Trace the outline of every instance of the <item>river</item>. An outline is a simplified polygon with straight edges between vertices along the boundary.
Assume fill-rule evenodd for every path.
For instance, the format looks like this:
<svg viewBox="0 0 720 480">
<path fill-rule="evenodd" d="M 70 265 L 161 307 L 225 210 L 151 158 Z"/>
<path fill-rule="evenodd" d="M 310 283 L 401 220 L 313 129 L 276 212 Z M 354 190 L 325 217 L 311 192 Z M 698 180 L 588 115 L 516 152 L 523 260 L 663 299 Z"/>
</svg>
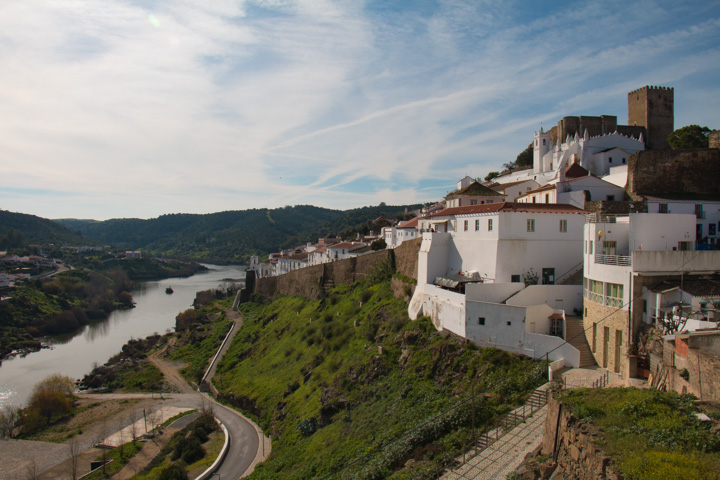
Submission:
<svg viewBox="0 0 720 480">
<path fill-rule="evenodd" d="M 217 288 L 228 279 L 245 280 L 245 266 L 222 266 L 206 265 L 210 270 L 185 278 L 174 278 L 157 281 L 137 282 L 133 294 L 136 305 L 133 309 L 112 312 L 106 320 L 86 326 L 71 334 L 42 338 L 43 343 L 53 347 L 21 357 L 5 359 L 0 367 L 0 408 L 8 404 L 20 407 L 24 406 L 35 384 L 52 373 L 60 373 L 75 379 L 80 378 L 91 370 L 95 364 L 102 365 L 112 356 L 131 338 L 143 338 L 156 332 L 161 334 L 174 328 L 176 315 L 191 307 L 197 291 Z M 175 292 L 171 295 L 164 292 L 169 285 Z"/>
</svg>

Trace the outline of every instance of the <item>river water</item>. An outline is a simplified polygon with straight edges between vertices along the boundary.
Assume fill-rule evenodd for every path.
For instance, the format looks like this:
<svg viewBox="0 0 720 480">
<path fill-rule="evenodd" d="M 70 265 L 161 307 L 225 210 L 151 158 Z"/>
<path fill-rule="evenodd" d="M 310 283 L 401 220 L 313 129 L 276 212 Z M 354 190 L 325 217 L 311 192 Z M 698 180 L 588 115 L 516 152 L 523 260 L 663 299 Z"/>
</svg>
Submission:
<svg viewBox="0 0 720 480">
<path fill-rule="evenodd" d="M 43 343 L 53 347 L 24 356 L 4 360 L 0 367 L 0 409 L 7 404 L 24 407 L 34 385 L 52 373 L 60 373 L 75 379 L 80 378 L 91 370 L 94 364 L 102 365 L 112 356 L 120 351 L 122 346 L 131 338 L 143 338 L 156 332 L 162 334 L 174 328 L 176 315 L 192 306 L 196 292 L 215 288 L 226 283 L 226 279 L 245 280 L 245 266 L 222 266 L 206 265 L 210 270 L 185 278 L 174 278 L 157 281 L 137 282 L 133 294 L 137 306 L 132 309 L 112 312 L 106 320 L 86 326 L 71 334 L 42 338 Z M 174 291 L 173 295 L 166 294 L 165 290 L 169 285 Z"/>
</svg>

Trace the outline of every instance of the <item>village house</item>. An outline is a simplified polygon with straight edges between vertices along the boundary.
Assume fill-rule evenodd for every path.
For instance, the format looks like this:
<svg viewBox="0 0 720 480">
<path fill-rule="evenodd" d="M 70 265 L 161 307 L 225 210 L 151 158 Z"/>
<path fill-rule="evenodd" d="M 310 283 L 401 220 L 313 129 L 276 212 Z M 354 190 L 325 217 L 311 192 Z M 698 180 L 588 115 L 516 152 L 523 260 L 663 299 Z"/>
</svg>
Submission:
<svg viewBox="0 0 720 480">
<path fill-rule="evenodd" d="M 488 187 L 501 194 L 505 195 L 505 201 L 517 201 L 518 197 L 527 193 L 540 187 L 540 186 L 534 179 L 527 179 L 518 181 L 501 184 L 499 183 L 493 183 Z"/>
<path fill-rule="evenodd" d="M 582 268 L 582 230 L 584 223 L 584 212 L 576 207 L 558 204 L 541 205 L 502 202 L 491 204 L 451 208 L 419 219 L 423 239 L 418 260 L 418 283 L 408 310 L 411 319 L 428 314 L 438 329 L 451 331 L 480 345 L 490 345 L 539 358 L 545 356 L 575 366 L 580 366 L 581 356 L 578 347 L 565 342 L 567 313 L 580 312 L 582 307 L 581 285 L 555 285 L 572 279 Z"/>
<path fill-rule="evenodd" d="M 629 378 L 636 373 L 635 358 L 632 353 L 641 325 L 657 325 L 663 328 L 667 321 L 677 321 L 679 316 L 686 316 L 688 321 L 684 328 L 691 329 L 715 325 L 706 322 L 707 316 L 700 312 L 702 304 L 712 307 L 715 299 L 703 289 L 691 287 L 696 282 L 705 282 L 720 269 L 720 251 L 707 251 L 695 250 L 696 232 L 696 216 L 692 214 L 629 213 L 625 215 L 599 214 L 588 215 L 584 229 L 584 274 L 583 285 L 585 334 L 598 365 Z M 690 288 L 686 290 L 682 287 L 686 282 Z M 684 310 L 683 303 L 690 307 Z"/>
<path fill-rule="evenodd" d="M 401 222 L 395 226 L 389 227 L 384 227 L 382 231 L 382 238 L 385 240 L 387 248 L 395 248 L 403 243 L 403 242 L 417 238 L 418 232 L 417 226 L 418 224 L 418 218 L 416 217 L 410 220 Z"/>
<path fill-rule="evenodd" d="M 462 187 L 463 183 L 468 177 L 458 182 L 458 189 L 448 194 L 445 198 L 445 208 L 450 208 L 501 202 L 505 200 L 506 196 L 483 185 L 477 181 L 473 181 L 466 186 Z"/>
</svg>

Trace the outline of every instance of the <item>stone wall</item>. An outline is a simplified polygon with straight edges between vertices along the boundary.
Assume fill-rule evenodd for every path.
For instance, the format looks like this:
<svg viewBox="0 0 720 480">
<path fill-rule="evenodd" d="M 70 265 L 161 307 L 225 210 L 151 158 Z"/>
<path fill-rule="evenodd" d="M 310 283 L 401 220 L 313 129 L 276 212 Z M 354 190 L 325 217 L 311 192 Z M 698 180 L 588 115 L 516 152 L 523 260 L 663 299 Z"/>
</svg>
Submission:
<svg viewBox="0 0 720 480">
<path fill-rule="evenodd" d="M 627 349 L 628 311 L 606 306 L 589 300 L 585 297 L 583 324 L 585 331 L 586 338 L 596 361 L 599 366 L 614 372 L 624 372 L 623 365 L 627 358 L 625 354 Z M 618 356 L 617 348 L 618 344 L 620 349 Z M 596 324 L 595 329 L 592 324 Z"/>
<path fill-rule="evenodd" d="M 682 193 L 687 193 L 716 196 L 720 190 L 720 149 L 690 149 L 688 150 L 659 150 L 641 151 L 629 157 L 628 162 L 628 176 L 626 190 L 633 200 L 640 200 L 642 196 L 661 196 Z"/>
<path fill-rule="evenodd" d="M 595 480 L 600 478 L 614 480 L 621 478 L 614 467 L 609 456 L 594 443 L 599 434 L 593 425 L 579 423 L 576 418 L 551 396 L 547 408 L 547 416 L 541 450 L 542 454 L 552 456 L 558 464 L 554 475 L 566 480 Z"/>
<path fill-rule="evenodd" d="M 300 269 L 278 276 L 254 279 L 254 289 L 248 290 L 271 299 L 277 293 L 285 295 L 300 296 L 316 300 L 323 298 L 326 287 L 341 284 L 349 284 L 362 279 L 369 273 L 377 262 L 385 260 L 389 257 L 393 260 L 397 272 L 407 277 L 417 279 L 418 257 L 421 239 L 415 239 L 402 244 L 394 250 L 384 250 L 320 265 L 311 266 Z M 249 294 L 242 297 L 244 302 L 249 298 Z M 398 287 L 398 292 L 404 291 L 404 287 Z M 248 282 L 248 286 L 253 285 L 252 281 Z"/>
<path fill-rule="evenodd" d="M 584 203 L 584 210 L 593 213 L 614 214 L 647 213 L 647 203 L 644 201 L 590 201 Z"/>
<path fill-rule="evenodd" d="M 709 148 L 720 149 L 720 130 L 718 130 L 710 132 L 708 136 Z"/>
<path fill-rule="evenodd" d="M 403 242 L 402 244 L 393 250 L 395 258 L 395 264 L 397 273 L 416 280 L 418 276 L 418 257 L 420 246 L 422 242 L 422 238 L 417 238 L 412 240 Z"/>
<path fill-rule="evenodd" d="M 666 339 L 663 343 L 663 350 L 659 355 L 653 350 L 651 357 L 651 372 L 656 377 L 663 374 L 663 367 L 666 374 L 665 381 L 667 389 L 682 393 L 690 393 L 705 401 L 720 401 L 720 356 L 696 347 L 692 343 L 704 341 L 710 341 L 717 342 L 717 336 L 712 334 L 713 338 L 703 336 L 677 341 L 673 339 Z M 687 369 L 687 378 L 683 378 L 681 373 Z M 677 348 L 682 345 L 685 349 Z"/>
</svg>

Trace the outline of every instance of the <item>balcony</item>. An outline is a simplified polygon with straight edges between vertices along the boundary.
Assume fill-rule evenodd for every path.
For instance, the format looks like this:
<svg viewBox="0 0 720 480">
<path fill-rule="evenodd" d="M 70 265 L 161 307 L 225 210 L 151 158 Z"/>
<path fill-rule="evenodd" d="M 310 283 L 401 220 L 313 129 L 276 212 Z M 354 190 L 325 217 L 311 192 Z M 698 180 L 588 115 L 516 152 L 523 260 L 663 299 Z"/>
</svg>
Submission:
<svg viewBox="0 0 720 480">
<path fill-rule="evenodd" d="M 632 256 L 616 255 L 595 254 L 595 263 L 600 264 L 618 266 L 632 266 Z"/>
</svg>

